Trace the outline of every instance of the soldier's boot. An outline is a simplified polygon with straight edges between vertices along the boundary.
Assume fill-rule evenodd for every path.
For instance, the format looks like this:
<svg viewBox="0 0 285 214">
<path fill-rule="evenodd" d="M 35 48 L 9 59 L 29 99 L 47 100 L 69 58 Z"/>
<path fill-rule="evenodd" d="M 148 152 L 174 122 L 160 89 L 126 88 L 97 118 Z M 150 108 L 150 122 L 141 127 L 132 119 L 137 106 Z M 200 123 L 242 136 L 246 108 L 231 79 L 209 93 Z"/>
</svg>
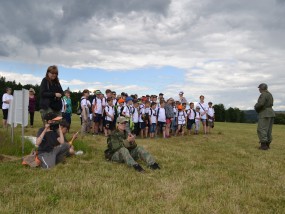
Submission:
<svg viewBox="0 0 285 214">
<path fill-rule="evenodd" d="M 135 164 L 134 166 L 133 164 L 134 169 L 139 172 L 144 173 L 145 171 L 139 164 Z"/>
<path fill-rule="evenodd" d="M 152 170 L 155 170 L 160 169 L 160 165 L 159 167 L 158 163 L 154 162 L 156 163 L 153 163 L 153 164 L 149 166 Z"/>
<path fill-rule="evenodd" d="M 266 144 L 268 148 L 269 150 L 270 148 L 270 142 L 267 142 Z"/>
<path fill-rule="evenodd" d="M 267 147 L 266 143 L 261 143 L 261 146 L 258 148 L 261 150 L 268 150 L 268 145 Z"/>
</svg>

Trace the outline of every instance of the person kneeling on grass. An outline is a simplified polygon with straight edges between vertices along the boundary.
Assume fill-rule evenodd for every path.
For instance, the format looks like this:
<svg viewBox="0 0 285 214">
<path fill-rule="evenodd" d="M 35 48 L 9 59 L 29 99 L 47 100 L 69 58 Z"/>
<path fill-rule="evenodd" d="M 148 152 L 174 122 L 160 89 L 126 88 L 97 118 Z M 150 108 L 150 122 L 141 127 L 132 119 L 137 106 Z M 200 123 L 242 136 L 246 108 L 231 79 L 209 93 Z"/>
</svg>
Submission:
<svg viewBox="0 0 285 214">
<path fill-rule="evenodd" d="M 105 152 L 105 156 L 107 160 L 123 163 L 124 161 L 128 165 L 134 167 L 135 171 L 142 172 L 146 171 L 134 160 L 140 159 L 139 158 L 146 162 L 149 167 L 154 170 L 160 169 L 159 165 L 155 161 L 151 154 L 142 147 L 137 145 L 135 141 L 135 137 L 131 134 L 126 132 L 126 124 L 128 121 L 128 119 L 122 116 L 117 118 L 116 130 L 112 132 L 109 136 L 107 140 L 108 148 Z"/>
<path fill-rule="evenodd" d="M 40 159 L 41 163 L 41 167 L 46 169 L 54 167 L 57 164 L 64 161 L 66 156 L 68 153 L 70 148 L 69 144 L 65 142 L 64 136 L 62 131 L 62 127 L 58 124 L 62 118 L 62 117 L 57 116 L 55 113 L 52 112 L 48 113 L 44 116 L 45 124 L 46 122 L 45 127 L 39 129 L 37 136 L 36 143 L 38 147 L 38 158 Z"/>
</svg>

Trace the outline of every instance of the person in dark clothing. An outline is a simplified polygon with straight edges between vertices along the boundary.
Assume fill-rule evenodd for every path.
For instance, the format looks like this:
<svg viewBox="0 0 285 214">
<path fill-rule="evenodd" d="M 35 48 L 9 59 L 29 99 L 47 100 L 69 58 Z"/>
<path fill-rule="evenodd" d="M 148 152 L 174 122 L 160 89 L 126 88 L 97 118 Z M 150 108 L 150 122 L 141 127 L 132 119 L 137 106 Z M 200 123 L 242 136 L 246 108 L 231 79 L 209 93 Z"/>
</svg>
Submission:
<svg viewBox="0 0 285 214">
<path fill-rule="evenodd" d="M 274 123 L 275 113 L 272 107 L 273 107 L 274 100 L 272 94 L 268 91 L 268 87 L 266 83 L 262 83 L 258 86 L 260 94 L 260 95 L 257 102 L 254 107 L 259 116 L 258 123 L 257 132 L 259 140 L 260 145 L 259 149 L 264 150 L 268 150 L 272 141 L 272 128 Z"/>
<path fill-rule="evenodd" d="M 36 144 L 38 147 L 38 158 L 40 159 L 41 163 L 41 167 L 46 169 L 54 167 L 57 164 L 64 161 L 65 158 L 68 153 L 70 146 L 69 144 L 65 142 L 64 136 L 62 131 L 62 127 L 59 125 L 59 121 L 63 118 L 58 116 L 54 113 L 52 112 L 48 112 L 50 113 L 45 114 L 44 119 L 46 123 L 44 127 L 39 129 L 38 134 L 37 132 Z"/>
<path fill-rule="evenodd" d="M 32 129 L 34 122 L 34 116 L 36 105 L 36 101 L 35 90 L 32 88 L 30 88 L 29 91 L 29 104 L 28 109 L 30 116 L 30 126 Z"/>
<path fill-rule="evenodd" d="M 53 65 L 54 66 L 49 66 L 47 70 L 46 75 L 42 80 L 40 87 L 40 111 L 42 118 L 43 124 L 44 122 L 44 115 L 50 112 L 53 112 L 59 116 L 61 116 L 62 103 L 61 99 L 63 92 L 63 91 L 58 78 L 58 70 L 57 66 Z"/>
</svg>

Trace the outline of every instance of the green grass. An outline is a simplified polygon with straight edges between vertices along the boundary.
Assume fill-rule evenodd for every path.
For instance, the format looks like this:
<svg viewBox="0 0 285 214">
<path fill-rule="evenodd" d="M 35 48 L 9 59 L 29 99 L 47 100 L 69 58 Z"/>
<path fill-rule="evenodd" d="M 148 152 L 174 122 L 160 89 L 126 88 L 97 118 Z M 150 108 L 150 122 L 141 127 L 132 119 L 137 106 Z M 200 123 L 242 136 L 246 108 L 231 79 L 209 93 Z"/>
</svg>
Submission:
<svg viewBox="0 0 285 214">
<path fill-rule="evenodd" d="M 85 151 L 85 155 L 69 158 L 66 164 L 61 164 L 50 170 L 35 169 L 24 167 L 20 164 L 20 160 L 0 161 L 0 213 L 285 213 L 285 189 L 284 126 L 278 125 L 273 126 L 273 142 L 270 151 L 259 151 L 255 124 L 216 123 L 212 134 L 207 136 L 200 135 L 196 136 L 173 137 L 169 139 L 138 139 L 137 143 L 143 146 L 153 154 L 162 167 L 160 171 L 152 171 L 144 166 L 147 172 L 143 174 L 138 173 L 124 164 L 111 163 L 104 160 L 103 153 L 106 146 L 106 138 L 101 136 L 88 136 L 78 139 L 76 147 Z M 74 114 L 71 134 L 80 128 L 78 116 Z M 25 135 L 35 135 L 38 128 L 27 128 Z M 36 127 L 41 126 L 38 112 L 36 118 Z M 1 143 L 7 132 L 2 130 L 0 133 Z M 15 129 L 19 136 L 21 132 L 20 127 Z M 10 142 L 0 145 L 11 146 Z"/>
</svg>

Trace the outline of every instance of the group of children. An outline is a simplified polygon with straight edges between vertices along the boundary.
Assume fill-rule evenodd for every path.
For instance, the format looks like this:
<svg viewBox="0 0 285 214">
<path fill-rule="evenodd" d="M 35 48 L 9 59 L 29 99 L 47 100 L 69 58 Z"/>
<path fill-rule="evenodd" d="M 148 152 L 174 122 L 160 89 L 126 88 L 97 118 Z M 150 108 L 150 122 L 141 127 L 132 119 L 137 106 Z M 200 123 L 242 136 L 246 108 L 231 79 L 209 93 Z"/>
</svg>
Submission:
<svg viewBox="0 0 285 214">
<path fill-rule="evenodd" d="M 81 111 L 82 131 L 83 134 L 91 131 L 94 135 L 98 135 L 101 131 L 107 137 L 116 126 L 116 120 L 118 116 L 123 116 L 127 118 L 126 131 L 142 138 L 153 138 L 161 134 L 163 138 L 167 138 L 171 135 L 185 135 L 185 128 L 187 128 L 189 134 L 198 134 L 200 128 L 200 124 L 202 121 L 204 133 L 209 133 L 214 121 L 214 110 L 210 101 L 207 106 L 206 106 L 200 96 L 200 101 L 194 109 L 194 102 L 190 102 L 188 110 L 186 102 L 176 101 L 176 102 L 170 97 L 166 102 L 161 92 L 158 97 L 155 95 L 147 95 L 140 98 L 136 95 L 129 96 L 123 92 L 118 96 L 115 92 L 108 89 L 106 91 L 106 96 L 99 90 L 94 91 L 94 96 L 90 97 L 90 93 L 87 89 L 83 91 L 83 95 L 80 102 Z"/>
</svg>

